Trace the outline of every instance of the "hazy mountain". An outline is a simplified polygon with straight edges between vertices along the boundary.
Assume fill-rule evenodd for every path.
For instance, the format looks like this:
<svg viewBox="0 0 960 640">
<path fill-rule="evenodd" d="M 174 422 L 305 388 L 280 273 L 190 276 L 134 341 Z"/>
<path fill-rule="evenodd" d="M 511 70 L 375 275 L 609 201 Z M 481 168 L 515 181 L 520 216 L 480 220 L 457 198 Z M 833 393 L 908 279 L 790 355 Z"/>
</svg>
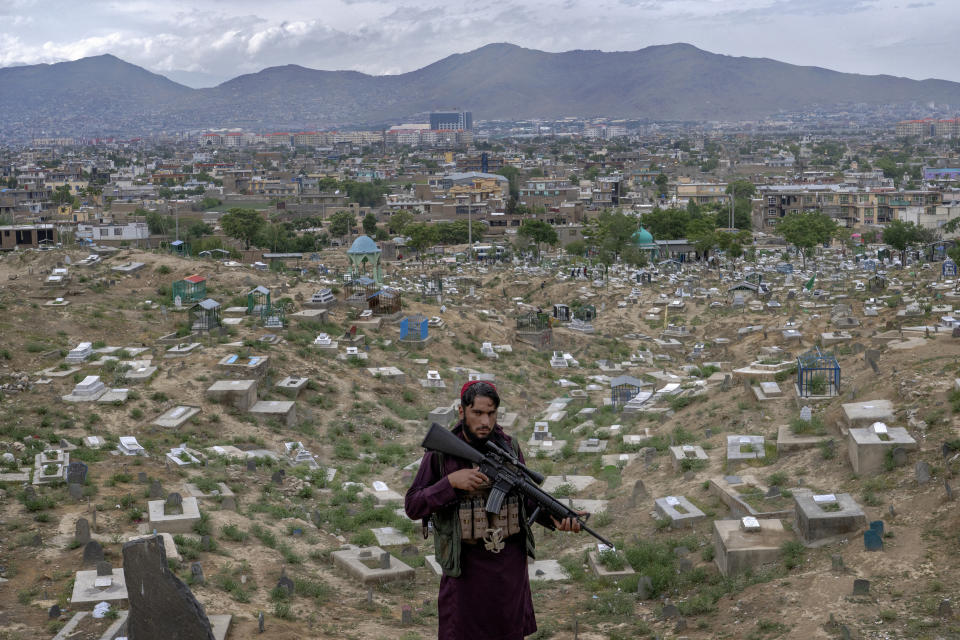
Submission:
<svg viewBox="0 0 960 640">
<path fill-rule="evenodd" d="M 410 73 L 378 77 L 350 71 L 318 71 L 295 65 L 269 68 L 204 89 L 192 89 L 108 55 L 65 63 L 0 69 L 0 135 L 24 137 L 41 133 L 142 132 L 151 130 L 222 126 L 310 129 L 349 124 L 394 123 L 434 109 L 456 106 L 472 110 L 478 119 L 515 119 L 535 117 L 602 116 L 680 120 L 745 119 L 814 107 L 859 103 L 881 105 L 934 102 L 960 105 L 960 83 L 841 73 L 815 67 L 802 67 L 772 60 L 718 55 L 684 44 L 655 46 L 631 52 L 576 51 L 549 53 L 505 44 L 492 44 L 465 54 L 453 55 Z"/>
</svg>

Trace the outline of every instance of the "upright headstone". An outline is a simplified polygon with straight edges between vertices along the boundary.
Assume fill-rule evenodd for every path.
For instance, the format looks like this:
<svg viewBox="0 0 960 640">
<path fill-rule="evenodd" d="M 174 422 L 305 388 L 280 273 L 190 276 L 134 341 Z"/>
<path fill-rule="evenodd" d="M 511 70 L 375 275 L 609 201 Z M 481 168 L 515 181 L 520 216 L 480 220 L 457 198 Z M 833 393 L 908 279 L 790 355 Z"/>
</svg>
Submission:
<svg viewBox="0 0 960 640">
<path fill-rule="evenodd" d="M 870 581 L 865 579 L 855 579 L 853 586 L 853 595 L 869 595 Z"/>
<path fill-rule="evenodd" d="M 902 447 L 895 447 L 892 452 L 892 457 L 894 465 L 898 467 L 905 465 L 907 461 L 907 454 L 906 450 Z"/>
<path fill-rule="evenodd" d="M 944 618 L 951 619 L 953 618 L 953 615 L 951 601 L 950 599 L 943 599 L 939 604 L 938 608 L 938 612 L 939 616 Z"/>
<path fill-rule="evenodd" d="M 405 626 L 413 625 L 412 608 L 410 605 L 403 605 L 401 611 L 401 623 Z"/>
<path fill-rule="evenodd" d="M 204 576 L 201 562 L 193 562 L 191 565 L 191 578 L 193 584 L 204 584 Z"/>
<path fill-rule="evenodd" d="M 931 477 L 931 471 L 928 463 L 924 461 L 920 461 L 916 463 L 915 470 L 916 478 L 918 485 L 922 486 L 928 483 Z"/>
<path fill-rule="evenodd" d="M 84 566 L 91 566 L 104 559 L 104 555 L 102 547 L 98 541 L 91 540 L 84 546 L 83 557 L 82 561 Z"/>
<path fill-rule="evenodd" d="M 283 476 L 279 471 L 272 473 L 271 480 L 275 485 L 282 485 L 283 481 Z"/>
<path fill-rule="evenodd" d="M 85 518 L 81 517 L 77 521 L 75 525 L 75 541 L 81 545 L 85 545 L 91 541 L 91 536 L 89 523 Z"/>
<path fill-rule="evenodd" d="M 48 618 L 52 620 L 58 619 L 61 614 L 61 610 L 58 604 L 54 604 L 49 608 L 48 613 Z"/>
<path fill-rule="evenodd" d="M 140 471 L 142 472 L 138 472 L 138 477 L 137 475 L 138 483 L 145 484 L 147 483 L 148 479 L 147 473 Z"/>
<path fill-rule="evenodd" d="M 944 486 L 947 500 L 952 501 L 954 498 L 954 493 L 952 487 L 949 482 L 945 478 L 944 482 Z"/>
<path fill-rule="evenodd" d="M 381 552 L 379 559 L 379 569 L 389 569 L 391 565 L 391 557 L 389 552 Z"/>
<path fill-rule="evenodd" d="M 172 638 L 187 638 L 199 640 L 215 640 L 210 623 L 203 608 L 195 598 L 188 587 L 168 568 L 163 540 L 158 536 L 148 537 L 123 544 L 123 559 L 124 575 L 128 593 L 129 611 L 127 636 L 133 640 L 168 640 Z"/>
<path fill-rule="evenodd" d="M 652 579 L 648 576 L 643 575 L 639 577 L 637 588 L 637 595 L 639 599 L 644 600 L 649 599 L 653 593 L 653 588 Z"/>
<path fill-rule="evenodd" d="M 68 492 L 70 496 L 73 500 L 78 502 L 83 499 L 83 485 L 73 483 L 68 485 Z"/>
<path fill-rule="evenodd" d="M 807 405 L 802 407 L 800 413 L 800 419 L 806 422 L 810 422 L 812 419 L 812 411 L 811 406 Z"/>
<path fill-rule="evenodd" d="M 832 570 L 838 572 L 842 572 L 844 569 L 844 561 L 842 555 L 838 554 L 834 554 L 831 556 L 832 566 Z"/>
<path fill-rule="evenodd" d="M 869 529 L 863 533 L 865 549 L 867 551 L 882 551 L 883 547 L 883 543 L 882 536 L 875 530 Z"/>
<path fill-rule="evenodd" d="M 108 576 L 112 576 L 113 570 L 112 563 L 105 561 L 100 561 L 96 563 L 97 576 L 100 577 Z"/>
<path fill-rule="evenodd" d="M 257 469 L 257 465 L 255 461 L 253 460 L 247 460 L 246 465 L 246 470 L 249 472 L 255 472 Z"/>
<path fill-rule="evenodd" d="M 149 494 L 150 499 L 157 499 L 163 497 L 163 489 L 161 483 L 157 480 L 153 480 L 150 487 Z"/>
<path fill-rule="evenodd" d="M 85 482 L 88 471 L 88 466 L 82 462 L 72 462 L 68 465 L 67 472 L 67 483 L 83 485 Z"/>
<path fill-rule="evenodd" d="M 295 585 L 293 581 L 284 573 L 280 577 L 277 584 L 277 589 L 283 589 L 287 592 L 288 596 L 293 596 L 295 591 Z"/>
</svg>

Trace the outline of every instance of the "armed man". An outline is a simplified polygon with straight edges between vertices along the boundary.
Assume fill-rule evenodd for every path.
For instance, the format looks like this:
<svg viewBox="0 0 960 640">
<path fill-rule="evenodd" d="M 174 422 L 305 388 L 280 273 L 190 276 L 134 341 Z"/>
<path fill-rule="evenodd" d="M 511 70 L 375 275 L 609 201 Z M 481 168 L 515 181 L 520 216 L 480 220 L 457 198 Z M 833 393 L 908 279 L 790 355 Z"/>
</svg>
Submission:
<svg viewBox="0 0 960 640">
<path fill-rule="evenodd" d="M 530 519 L 550 529 L 577 532 L 583 527 L 576 514 L 554 504 L 553 514 L 569 513 L 570 517 L 556 518 L 545 505 L 533 501 L 525 491 L 545 496 L 540 502 L 547 503 L 551 498 L 529 483 L 521 482 L 523 491 L 503 491 L 501 486 L 508 473 L 493 481 L 477 467 L 494 468 L 475 464 L 492 450 L 501 459 L 513 459 L 512 469 L 522 468 L 523 456 L 517 443 L 495 423 L 500 399 L 494 384 L 482 381 L 471 381 L 462 386 L 460 397 L 459 421 L 451 432 L 462 442 L 454 442 L 464 455 L 450 455 L 432 450 L 425 454 L 416 477 L 405 498 L 405 510 L 410 519 L 423 519 L 425 537 L 428 522 L 432 523 L 437 562 L 443 570 L 438 599 L 439 619 L 439 640 L 521 640 L 537 630 L 528 578 L 527 557 L 534 558 L 534 542 Z M 489 512 L 491 504 L 500 505 L 493 514 Z"/>
</svg>

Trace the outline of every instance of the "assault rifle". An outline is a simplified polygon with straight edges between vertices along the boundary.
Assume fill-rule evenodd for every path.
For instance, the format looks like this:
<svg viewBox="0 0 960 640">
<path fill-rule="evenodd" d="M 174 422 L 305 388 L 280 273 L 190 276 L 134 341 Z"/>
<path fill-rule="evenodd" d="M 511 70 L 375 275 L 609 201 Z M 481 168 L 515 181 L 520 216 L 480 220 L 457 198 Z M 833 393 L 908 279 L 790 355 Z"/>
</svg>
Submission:
<svg viewBox="0 0 960 640">
<path fill-rule="evenodd" d="M 485 443 L 486 454 L 480 452 L 437 423 L 432 423 L 421 445 L 426 449 L 443 453 L 477 464 L 480 472 L 490 479 L 492 486 L 485 507 L 486 512 L 495 514 L 500 512 L 504 499 L 510 494 L 525 496 L 537 506 L 527 521 L 531 526 L 542 510 L 558 520 L 572 518 L 579 522 L 581 529 L 612 549 L 613 544 L 588 527 L 585 522 L 589 515 L 581 515 L 538 487 L 544 480 L 544 476 L 522 464 L 511 452 L 491 441 Z"/>
</svg>

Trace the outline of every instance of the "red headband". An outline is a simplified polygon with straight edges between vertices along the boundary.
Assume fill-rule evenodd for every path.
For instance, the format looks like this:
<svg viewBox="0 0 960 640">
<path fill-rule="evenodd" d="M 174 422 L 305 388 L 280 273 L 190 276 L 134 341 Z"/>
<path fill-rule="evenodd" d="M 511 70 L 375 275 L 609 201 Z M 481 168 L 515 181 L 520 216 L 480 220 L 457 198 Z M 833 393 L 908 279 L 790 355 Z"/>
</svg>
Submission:
<svg viewBox="0 0 960 640">
<path fill-rule="evenodd" d="M 494 389 L 495 393 L 497 391 L 496 387 L 492 382 L 483 380 L 472 380 L 467 382 L 462 386 L 460 394 L 461 401 L 467 389 L 471 386 L 475 384 L 481 383 L 485 383 Z"/>
</svg>

